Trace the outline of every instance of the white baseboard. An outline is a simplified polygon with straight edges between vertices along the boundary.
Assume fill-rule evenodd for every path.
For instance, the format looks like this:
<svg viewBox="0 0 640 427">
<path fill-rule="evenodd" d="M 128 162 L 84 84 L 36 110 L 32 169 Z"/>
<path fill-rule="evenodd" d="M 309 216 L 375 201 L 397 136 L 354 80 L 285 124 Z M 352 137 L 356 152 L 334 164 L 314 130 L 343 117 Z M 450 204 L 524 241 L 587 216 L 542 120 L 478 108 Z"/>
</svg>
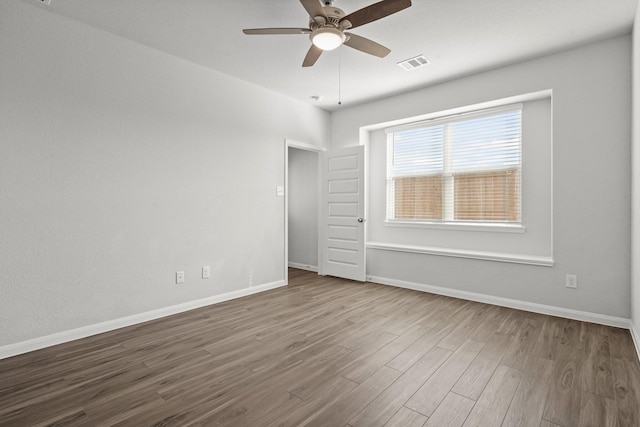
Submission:
<svg viewBox="0 0 640 427">
<path fill-rule="evenodd" d="M 458 290 L 436 286 L 398 280 L 374 276 L 367 276 L 367 280 L 374 283 L 393 286 L 441 295 L 495 305 L 543 314 L 599 324 L 627 329 L 631 329 L 631 323 L 629 319 L 582 311 L 505 298 Z"/>
<path fill-rule="evenodd" d="M 634 345 L 637 353 L 638 359 L 640 362 L 640 336 L 637 330 L 633 321 L 630 321 L 630 330 Z"/>
<path fill-rule="evenodd" d="M 284 286 L 285 282 L 283 280 L 230 292 L 151 311 L 108 321 L 29 340 L 0 347 L 0 360 L 6 358 L 75 340 L 156 319 L 218 303 L 262 292 Z"/>
<path fill-rule="evenodd" d="M 292 268 L 300 269 L 314 272 L 318 272 L 318 267 L 316 266 L 292 262 L 288 262 L 288 266 Z"/>
</svg>

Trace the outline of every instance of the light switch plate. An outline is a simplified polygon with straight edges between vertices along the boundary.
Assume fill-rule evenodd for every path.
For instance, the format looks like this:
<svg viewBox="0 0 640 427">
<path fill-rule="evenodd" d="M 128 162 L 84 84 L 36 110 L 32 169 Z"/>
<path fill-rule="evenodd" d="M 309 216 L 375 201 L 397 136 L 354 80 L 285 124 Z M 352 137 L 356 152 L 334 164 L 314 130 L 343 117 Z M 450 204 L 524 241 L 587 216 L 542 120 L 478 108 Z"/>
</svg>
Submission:
<svg viewBox="0 0 640 427">
<path fill-rule="evenodd" d="M 277 186 L 276 192 L 277 196 L 284 196 L 284 187 L 282 186 Z"/>
<path fill-rule="evenodd" d="M 202 269 L 202 278 L 205 279 L 210 278 L 210 266 L 203 266 Z"/>
</svg>

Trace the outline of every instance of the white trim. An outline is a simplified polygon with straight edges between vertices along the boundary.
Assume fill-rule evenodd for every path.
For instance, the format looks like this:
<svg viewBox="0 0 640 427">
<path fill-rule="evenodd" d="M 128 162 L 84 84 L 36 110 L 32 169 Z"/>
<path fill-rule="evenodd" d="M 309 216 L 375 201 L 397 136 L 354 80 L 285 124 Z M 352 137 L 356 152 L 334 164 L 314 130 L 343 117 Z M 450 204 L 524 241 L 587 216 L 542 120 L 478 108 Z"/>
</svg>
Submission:
<svg viewBox="0 0 640 427">
<path fill-rule="evenodd" d="M 488 116 L 505 112 L 522 111 L 523 107 L 523 102 L 517 103 L 507 103 L 499 105 L 482 108 L 474 108 L 464 107 L 465 111 L 457 111 L 449 114 L 449 110 L 429 114 L 425 117 L 419 120 L 414 120 L 403 124 L 385 128 L 385 133 L 390 133 L 407 130 L 447 123 L 454 121 Z"/>
<path fill-rule="evenodd" d="M 176 314 L 203 307 L 255 294 L 285 286 L 284 280 L 272 282 L 205 298 L 134 315 L 86 326 L 41 337 L 0 347 L 0 360 L 6 358 L 48 347 L 103 333 Z"/>
<path fill-rule="evenodd" d="M 554 258 L 546 256 L 522 255 L 483 251 L 463 250 L 444 248 L 406 245 L 376 242 L 366 242 L 366 248 L 369 249 L 381 250 L 429 255 L 444 256 L 502 262 L 514 263 L 550 267 L 554 265 Z"/>
<path fill-rule="evenodd" d="M 631 329 L 631 323 L 629 319 L 553 306 L 487 295 L 465 291 L 418 283 L 380 277 L 374 276 L 367 276 L 367 281 L 375 283 L 441 295 L 505 307 L 526 311 L 571 319 L 627 329 Z"/>
<path fill-rule="evenodd" d="M 522 234 L 526 231 L 526 227 L 518 223 L 517 224 L 497 223 L 493 224 L 489 223 L 482 223 L 478 222 L 474 223 L 454 222 L 428 222 L 414 221 L 392 220 L 386 220 L 384 223 L 385 226 L 405 228 L 418 228 L 441 229 L 449 230 L 470 231 L 495 232 L 518 233 Z"/>
<path fill-rule="evenodd" d="M 303 264 L 294 262 L 289 262 L 288 265 L 289 267 L 299 269 L 305 270 L 307 271 L 318 272 L 318 266 L 310 265 Z"/>
<path fill-rule="evenodd" d="M 326 147 L 317 146 L 310 144 L 302 142 L 300 142 L 288 139 L 285 139 L 286 146 L 289 147 L 297 148 L 305 150 L 310 151 L 318 152 L 319 153 L 327 151 Z"/>
<path fill-rule="evenodd" d="M 393 120 L 364 126 L 360 128 L 360 135 L 366 131 L 370 132 L 375 130 L 398 126 L 417 121 L 426 120 L 444 115 L 448 115 L 463 114 L 471 111 L 492 108 L 510 104 L 523 103 L 548 98 L 552 98 L 552 89 L 548 89 L 535 92 L 482 102 L 462 107 L 454 108 L 442 111 L 434 112 L 411 117 Z"/>
<path fill-rule="evenodd" d="M 630 330 L 634 345 L 637 355 L 639 362 L 640 360 L 640 335 L 637 330 L 633 321 L 630 321 Z"/>
<path fill-rule="evenodd" d="M 289 144 L 285 138 L 284 151 L 284 225 L 283 223 L 284 231 L 283 245 L 284 247 L 284 261 L 283 278 L 286 286 L 288 283 L 288 269 L 289 247 L 288 242 L 289 234 L 288 230 L 289 224 L 289 210 L 288 206 L 289 202 L 289 187 L 288 183 L 289 177 Z"/>
<path fill-rule="evenodd" d="M 550 256 L 553 260 L 554 254 L 554 205 L 554 141 L 555 130 L 554 119 L 555 115 L 554 110 L 554 99 L 552 95 L 552 91 L 550 89 L 549 94 L 551 114 L 550 121 L 551 119 L 550 127 L 551 125 L 550 140 L 550 180 L 550 208 L 548 213 L 550 218 L 550 237 L 549 241 L 550 247 Z"/>
</svg>

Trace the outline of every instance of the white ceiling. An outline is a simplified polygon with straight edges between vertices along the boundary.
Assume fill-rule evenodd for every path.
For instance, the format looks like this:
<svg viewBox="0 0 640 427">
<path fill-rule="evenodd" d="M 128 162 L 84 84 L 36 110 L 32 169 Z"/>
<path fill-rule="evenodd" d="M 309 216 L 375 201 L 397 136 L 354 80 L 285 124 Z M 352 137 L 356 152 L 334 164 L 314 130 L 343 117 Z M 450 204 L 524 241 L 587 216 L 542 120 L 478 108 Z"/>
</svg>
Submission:
<svg viewBox="0 0 640 427">
<path fill-rule="evenodd" d="M 405 91 L 604 38 L 630 32 L 638 0 L 413 0 L 412 7 L 385 18 L 354 29 L 354 33 L 371 39 L 391 49 L 391 53 L 383 60 L 346 47 L 323 54 L 314 67 L 302 69 L 301 65 L 310 43 L 307 35 L 247 36 L 242 33 L 242 28 L 277 27 L 307 27 L 308 17 L 299 0 L 52 0 L 49 6 L 38 5 L 50 11 L 204 66 L 329 110 L 338 109 L 339 86 L 343 107 Z M 431 62 L 429 66 L 406 72 L 395 63 L 423 53 Z M 342 8 L 347 14 L 375 2 L 375 0 L 335 0 L 334 6 Z M 313 95 L 324 96 L 321 102 L 310 100 Z M 37 5 L 39 0 L 22 0 Z"/>
</svg>

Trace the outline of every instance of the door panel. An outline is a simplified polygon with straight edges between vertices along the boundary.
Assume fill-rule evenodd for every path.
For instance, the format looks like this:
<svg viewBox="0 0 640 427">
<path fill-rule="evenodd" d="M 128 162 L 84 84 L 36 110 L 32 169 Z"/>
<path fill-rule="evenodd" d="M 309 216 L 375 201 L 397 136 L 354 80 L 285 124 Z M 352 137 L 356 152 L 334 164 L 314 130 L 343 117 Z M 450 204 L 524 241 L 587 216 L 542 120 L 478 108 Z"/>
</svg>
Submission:
<svg viewBox="0 0 640 427">
<path fill-rule="evenodd" d="M 357 146 L 325 153 L 323 160 L 323 210 L 324 216 L 323 245 L 323 274 L 363 281 L 365 280 L 365 269 L 364 182 L 365 173 L 364 164 L 364 146 Z"/>
</svg>

